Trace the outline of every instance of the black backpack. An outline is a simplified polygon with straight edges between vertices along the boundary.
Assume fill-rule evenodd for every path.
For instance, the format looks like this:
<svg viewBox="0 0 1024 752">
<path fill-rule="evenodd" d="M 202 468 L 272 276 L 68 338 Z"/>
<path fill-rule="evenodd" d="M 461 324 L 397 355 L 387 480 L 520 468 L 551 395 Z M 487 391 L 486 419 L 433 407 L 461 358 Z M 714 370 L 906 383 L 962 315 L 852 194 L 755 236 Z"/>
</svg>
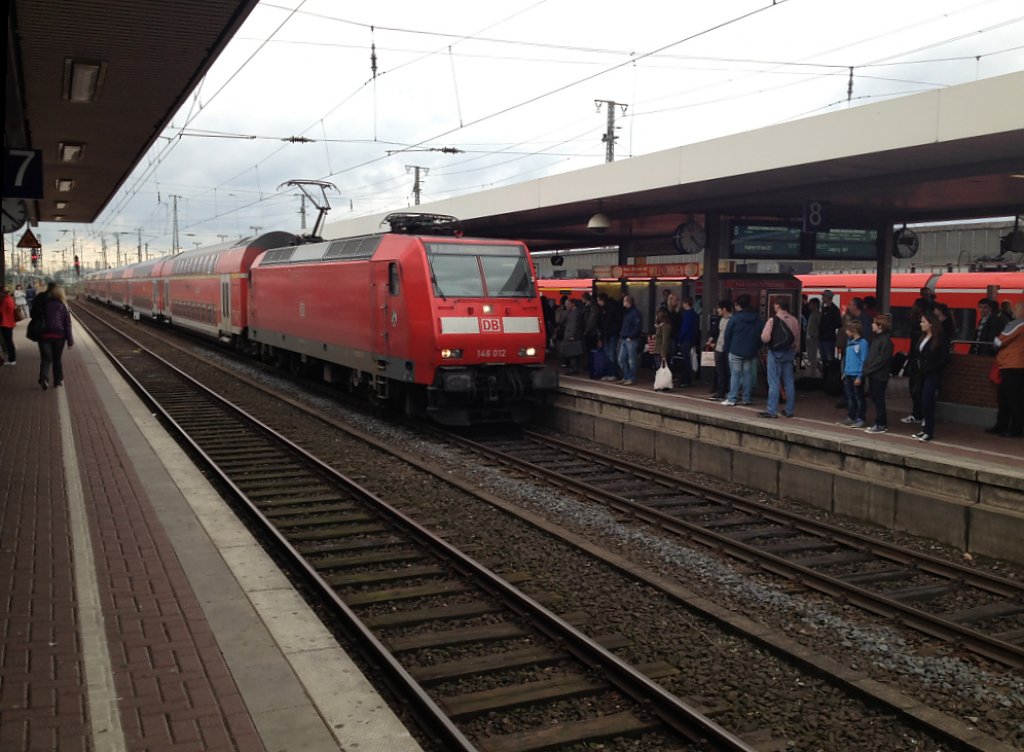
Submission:
<svg viewBox="0 0 1024 752">
<path fill-rule="evenodd" d="M 783 351 L 792 348 L 795 338 L 790 327 L 783 322 L 778 316 L 772 316 L 773 323 L 769 347 L 773 351 Z"/>
</svg>

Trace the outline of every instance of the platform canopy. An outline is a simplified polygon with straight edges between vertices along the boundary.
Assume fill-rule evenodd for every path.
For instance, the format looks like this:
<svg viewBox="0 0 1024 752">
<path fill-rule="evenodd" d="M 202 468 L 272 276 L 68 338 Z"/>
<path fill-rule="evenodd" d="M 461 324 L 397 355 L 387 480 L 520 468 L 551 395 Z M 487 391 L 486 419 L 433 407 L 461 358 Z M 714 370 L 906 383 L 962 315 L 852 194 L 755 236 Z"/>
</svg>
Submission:
<svg viewBox="0 0 1024 752">
<path fill-rule="evenodd" d="M 259 0 L 10 0 L 8 12 L 5 100 L 5 148 L 36 148 L 43 153 L 43 199 L 27 201 L 30 221 L 92 222 L 136 166 L 254 8 Z"/>
<path fill-rule="evenodd" d="M 1017 215 L 1024 209 L 1024 71 L 799 120 L 419 206 L 415 210 L 457 216 L 468 234 L 522 238 L 535 250 L 667 242 L 677 227 L 692 216 L 705 215 L 800 221 L 805 201 L 827 202 L 833 224 L 851 227 Z M 384 214 L 326 223 L 325 238 L 379 231 Z M 587 230 L 588 221 L 600 211 L 611 223 L 603 234 Z"/>
</svg>

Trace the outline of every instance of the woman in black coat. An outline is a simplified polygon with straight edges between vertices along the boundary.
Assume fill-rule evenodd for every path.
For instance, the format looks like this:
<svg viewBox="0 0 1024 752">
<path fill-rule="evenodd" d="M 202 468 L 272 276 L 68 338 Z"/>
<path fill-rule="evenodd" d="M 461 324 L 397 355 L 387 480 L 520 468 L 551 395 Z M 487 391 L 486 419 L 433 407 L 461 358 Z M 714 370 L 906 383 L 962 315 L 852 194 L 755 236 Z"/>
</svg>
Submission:
<svg viewBox="0 0 1024 752">
<path fill-rule="evenodd" d="M 922 430 L 913 437 L 926 442 L 934 439 L 937 401 L 943 371 L 950 359 L 948 342 L 943 334 L 942 322 L 935 313 L 927 313 L 920 321 L 922 336 L 918 344 L 918 371 L 921 381 L 921 394 L 923 415 Z"/>
</svg>

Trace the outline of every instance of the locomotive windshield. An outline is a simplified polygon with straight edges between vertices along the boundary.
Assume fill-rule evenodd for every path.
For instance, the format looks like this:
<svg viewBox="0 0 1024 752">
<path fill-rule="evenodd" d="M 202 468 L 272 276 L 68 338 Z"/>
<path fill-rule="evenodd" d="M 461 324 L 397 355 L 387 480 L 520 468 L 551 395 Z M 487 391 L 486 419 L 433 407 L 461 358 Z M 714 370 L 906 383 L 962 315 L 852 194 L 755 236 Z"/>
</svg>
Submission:
<svg viewBox="0 0 1024 752">
<path fill-rule="evenodd" d="M 520 245 L 496 245 L 426 242 L 427 257 L 430 265 L 435 296 L 444 297 L 534 297 L 536 293 L 524 247 Z"/>
</svg>

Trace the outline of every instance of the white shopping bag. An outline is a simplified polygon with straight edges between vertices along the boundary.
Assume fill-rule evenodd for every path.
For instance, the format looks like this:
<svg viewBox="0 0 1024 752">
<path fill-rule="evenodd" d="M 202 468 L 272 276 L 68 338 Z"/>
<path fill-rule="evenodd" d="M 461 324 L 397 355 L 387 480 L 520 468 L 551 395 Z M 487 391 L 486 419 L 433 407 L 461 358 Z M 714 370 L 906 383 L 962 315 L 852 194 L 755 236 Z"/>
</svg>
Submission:
<svg viewBox="0 0 1024 752">
<path fill-rule="evenodd" d="M 671 389 L 673 384 L 672 373 L 666 362 L 663 362 L 659 369 L 657 370 L 654 383 L 654 389 L 658 391 L 669 390 Z"/>
</svg>

